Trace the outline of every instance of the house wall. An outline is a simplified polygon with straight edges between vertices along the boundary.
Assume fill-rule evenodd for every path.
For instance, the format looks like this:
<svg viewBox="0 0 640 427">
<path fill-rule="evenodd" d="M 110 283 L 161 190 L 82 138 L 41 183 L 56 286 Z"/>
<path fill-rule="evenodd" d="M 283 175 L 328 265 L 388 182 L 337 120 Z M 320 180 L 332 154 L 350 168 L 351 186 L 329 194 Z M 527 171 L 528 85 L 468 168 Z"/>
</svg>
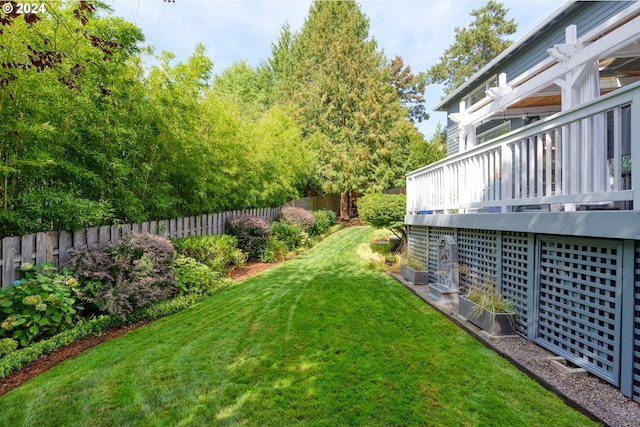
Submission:
<svg viewBox="0 0 640 427">
<path fill-rule="evenodd" d="M 412 257 L 424 263 L 433 280 L 437 269 L 436 258 L 438 241 L 442 235 L 451 235 L 458 244 L 461 293 L 472 283 L 490 281 L 498 287 L 504 296 L 512 300 L 517 314 L 516 332 L 529 340 L 533 341 L 616 386 L 626 395 L 640 403 L 640 241 L 620 238 L 582 237 L 541 232 L 510 231 L 452 226 L 408 225 L 409 251 Z M 501 215 L 474 215 L 492 217 L 499 224 Z"/>
<path fill-rule="evenodd" d="M 523 73 L 549 57 L 547 49 L 555 45 L 565 42 L 565 29 L 574 23 L 577 27 L 577 37 L 581 37 L 611 17 L 628 7 L 635 2 L 615 1 L 587 1 L 580 3 L 579 7 L 573 9 L 572 13 L 565 16 L 552 24 L 553 28 L 542 32 L 536 41 L 517 51 L 514 56 L 505 63 L 497 73 L 506 72 L 508 81 Z"/>
</svg>

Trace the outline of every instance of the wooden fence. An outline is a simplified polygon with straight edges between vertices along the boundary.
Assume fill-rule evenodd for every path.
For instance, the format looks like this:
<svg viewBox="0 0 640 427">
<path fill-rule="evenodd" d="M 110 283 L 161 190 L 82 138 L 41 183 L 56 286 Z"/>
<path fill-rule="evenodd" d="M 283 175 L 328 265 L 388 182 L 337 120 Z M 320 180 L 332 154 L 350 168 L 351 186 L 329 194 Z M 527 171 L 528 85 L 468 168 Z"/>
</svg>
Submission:
<svg viewBox="0 0 640 427">
<path fill-rule="evenodd" d="M 296 200 L 285 205 L 273 208 L 266 208 L 232 211 L 214 214 L 206 214 L 176 219 L 145 222 L 138 224 L 130 224 L 94 227 L 77 231 L 63 231 L 41 232 L 29 235 L 3 238 L 1 242 L 1 268 L 0 287 L 8 286 L 19 277 L 18 267 L 23 263 L 40 264 L 48 262 L 57 267 L 64 264 L 68 259 L 72 250 L 88 245 L 109 242 L 116 242 L 125 238 L 134 233 L 146 232 L 172 239 L 193 236 L 204 235 L 223 234 L 226 219 L 237 215 L 246 214 L 261 217 L 268 221 L 272 221 L 286 205 L 296 205 Z"/>
</svg>

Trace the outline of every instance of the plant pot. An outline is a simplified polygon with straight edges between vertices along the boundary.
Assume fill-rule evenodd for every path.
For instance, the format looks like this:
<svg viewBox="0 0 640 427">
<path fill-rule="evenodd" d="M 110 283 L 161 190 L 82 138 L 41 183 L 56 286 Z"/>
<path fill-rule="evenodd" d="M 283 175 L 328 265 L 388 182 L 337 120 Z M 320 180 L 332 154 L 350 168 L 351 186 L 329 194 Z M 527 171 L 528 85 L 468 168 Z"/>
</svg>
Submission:
<svg viewBox="0 0 640 427">
<path fill-rule="evenodd" d="M 427 271 L 421 270 L 416 270 L 406 265 L 402 265 L 400 273 L 403 278 L 408 281 L 416 285 L 424 285 L 428 284 L 429 280 L 429 275 Z"/>
<path fill-rule="evenodd" d="M 492 335 L 496 336 L 515 335 L 515 313 L 495 313 L 485 310 L 480 311 L 477 307 L 477 304 L 471 301 L 463 296 L 459 296 L 459 304 L 458 308 L 460 316 Z"/>
</svg>

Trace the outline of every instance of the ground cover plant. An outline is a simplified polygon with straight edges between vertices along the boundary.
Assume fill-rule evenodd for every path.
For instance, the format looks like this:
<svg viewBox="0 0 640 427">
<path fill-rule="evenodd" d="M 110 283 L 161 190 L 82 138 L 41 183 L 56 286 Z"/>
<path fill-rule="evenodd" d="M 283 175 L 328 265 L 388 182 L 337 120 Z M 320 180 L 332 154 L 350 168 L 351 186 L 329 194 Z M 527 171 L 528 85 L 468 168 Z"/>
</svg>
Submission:
<svg viewBox="0 0 640 427">
<path fill-rule="evenodd" d="M 356 258 L 356 248 L 371 239 L 371 229 L 353 226 L 333 235 L 309 251 L 277 267 L 231 287 L 194 306 L 94 348 L 58 366 L 0 398 L 1 421 L 9 425 L 237 425 L 474 425 L 581 426 L 596 425 L 479 343 L 439 313 L 424 304 L 389 276 L 363 266 Z"/>
</svg>

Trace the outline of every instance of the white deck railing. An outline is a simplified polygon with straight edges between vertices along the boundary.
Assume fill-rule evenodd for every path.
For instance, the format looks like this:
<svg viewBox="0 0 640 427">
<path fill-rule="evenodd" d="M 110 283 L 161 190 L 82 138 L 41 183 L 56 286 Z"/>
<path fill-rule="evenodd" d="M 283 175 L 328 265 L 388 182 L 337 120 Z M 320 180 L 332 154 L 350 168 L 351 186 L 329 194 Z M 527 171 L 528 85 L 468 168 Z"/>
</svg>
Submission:
<svg viewBox="0 0 640 427">
<path fill-rule="evenodd" d="M 539 206 L 560 207 L 565 210 L 575 210 L 577 205 L 601 204 L 616 202 L 635 202 L 633 189 L 640 190 L 640 162 L 631 163 L 631 158 L 640 158 L 640 81 L 585 104 L 529 125 L 468 151 L 448 158 L 407 174 L 407 214 L 490 211 L 511 212 L 522 206 Z M 640 199 L 631 206 L 640 208 Z M 623 207 L 631 204 L 617 203 Z"/>
</svg>

